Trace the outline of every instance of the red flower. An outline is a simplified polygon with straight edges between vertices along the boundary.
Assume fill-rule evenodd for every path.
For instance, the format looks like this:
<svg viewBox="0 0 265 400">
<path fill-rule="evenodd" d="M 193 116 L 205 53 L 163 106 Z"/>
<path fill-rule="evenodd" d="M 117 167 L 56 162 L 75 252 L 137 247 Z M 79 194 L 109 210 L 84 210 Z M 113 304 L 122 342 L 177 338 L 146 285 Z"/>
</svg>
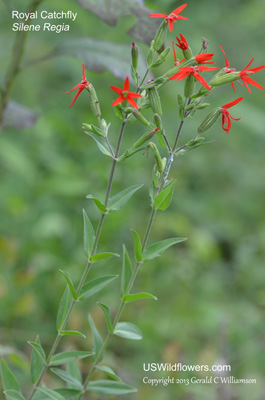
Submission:
<svg viewBox="0 0 265 400">
<path fill-rule="evenodd" d="M 198 64 L 211 64 L 215 62 L 213 61 L 207 61 L 213 58 L 212 57 L 214 56 L 214 53 L 202 53 L 200 54 L 195 56 L 195 58 Z"/>
<path fill-rule="evenodd" d="M 235 72 L 235 68 L 230 68 L 230 63 L 227 58 L 225 53 L 221 45 L 219 45 L 221 49 L 222 53 L 223 52 L 225 59 L 226 66 L 225 71 L 227 73 Z M 233 89 L 235 93 L 235 89 L 234 82 L 231 82 L 231 84 L 233 88 Z"/>
<path fill-rule="evenodd" d="M 176 56 L 176 53 L 174 45 L 175 45 L 174 41 L 172 41 L 172 44 L 174 56 L 175 66 L 177 66 L 186 59 L 184 58 L 183 57 L 182 61 L 179 61 Z"/>
<path fill-rule="evenodd" d="M 245 98 L 243 97 L 241 97 L 231 102 L 226 104 L 221 107 L 222 119 L 222 126 L 223 130 L 227 133 L 230 131 L 231 125 L 231 119 L 236 120 L 240 120 L 241 117 L 236 119 L 237 118 L 233 118 L 229 112 L 228 113 L 227 109 L 237 104 Z"/>
<path fill-rule="evenodd" d="M 169 31 L 172 32 L 173 28 L 173 23 L 177 20 L 187 20 L 188 18 L 183 17 L 177 14 L 181 13 L 185 8 L 186 8 L 187 4 L 183 4 L 183 5 L 177 8 L 168 15 L 164 13 L 165 14 L 159 13 L 153 14 L 149 14 L 149 17 L 164 18 L 167 20 L 169 28 Z"/>
<path fill-rule="evenodd" d="M 177 36 L 176 38 L 178 42 L 178 44 L 176 43 L 177 46 L 183 50 L 187 50 L 189 47 L 188 43 L 185 37 L 181 34 L 180 35 L 180 40 Z"/>
<path fill-rule="evenodd" d="M 260 89 L 264 89 L 263 87 L 251 78 L 248 76 L 257 72 L 264 68 L 265 68 L 265 65 L 262 66 L 249 69 L 248 69 L 254 60 L 254 58 L 252 58 L 250 62 L 248 64 L 243 70 L 239 72 L 239 76 L 242 80 L 250 94 L 251 92 L 251 91 L 248 85 L 248 83 L 253 85 L 259 88 Z"/>
<path fill-rule="evenodd" d="M 85 73 L 85 66 L 83 63 L 83 70 L 82 79 L 81 83 L 78 84 L 74 86 L 71 90 L 66 92 L 62 92 L 61 94 L 66 94 L 78 89 L 77 93 L 76 93 L 71 102 L 69 106 L 69 108 L 72 107 L 75 102 L 80 94 L 89 84 L 90 83 L 86 80 Z"/>
<path fill-rule="evenodd" d="M 134 92 L 130 92 L 129 89 L 129 79 L 127 76 L 124 83 L 123 89 L 121 89 L 115 86 L 110 86 L 110 88 L 120 95 L 112 104 L 112 106 L 115 106 L 119 104 L 124 101 L 128 101 L 129 105 L 130 104 L 137 109 L 138 109 L 138 107 L 136 103 L 133 99 L 133 97 L 141 97 L 143 96 L 139 94 Z"/>
<path fill-rule="evenodd" d="M 199 72 L 201 71 L 205 71 L 214 70 L 218 69 L 219 67 L 196 66 L 194 67 L 190 66 L 188 67 L 181 67 L 179 72 L 169 78 L 169 80 L 178 79 L 176 80 L 181 80 L 192 74 L 196 80 L 197 79 L 206 89 L 211 90 L 211 88 L 205 80 L 200 74 Z"/>
</svg>

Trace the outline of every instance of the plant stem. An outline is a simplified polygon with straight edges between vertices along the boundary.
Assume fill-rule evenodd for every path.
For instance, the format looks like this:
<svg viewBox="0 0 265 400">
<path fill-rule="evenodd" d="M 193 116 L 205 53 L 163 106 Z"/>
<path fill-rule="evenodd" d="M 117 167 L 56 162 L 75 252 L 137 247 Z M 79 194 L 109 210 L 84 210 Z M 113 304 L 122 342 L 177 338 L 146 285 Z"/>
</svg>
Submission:
<svg viewBox="0 0 265 400">
<path fill-rule="evenodd" d="M 113 159 L 112 165 L 107 186 L 104 204 L 107 207 L 112 185 L 115 171 L 122 141 L 124 131 L 127 120 L 125 116 L 121 126 L 117 144 L 115 153 L 115 157 Z M 40 384 L 44 375 L 48 369 L 50 361 L 56 350 L 61 340 L 62 336 L 59 331 L 58 333 L 47 358 L 47 364 L 43 368 L 38 380 L 35 385 L 30 395 L 29 400 L 31 400 Z M 96 254 L 98 244 L 100 237 L 106 214 L 102 214 L 96 232 L 94 244 L 92 249 L 91 256 Z M 82 288 L 86 280 L 87 276 L 90 271 L 92 264 L 89 259 L 87 263 L 86 267 L 80 280 L 77 290 L 77 297 L 79 296 Z M 76 301 L 72 299 L 68 312 L 65 318 L 62 326 L 60 331 L 64 331 L 69 321 L 69 319 L 76 305 Z"/>
</svg>

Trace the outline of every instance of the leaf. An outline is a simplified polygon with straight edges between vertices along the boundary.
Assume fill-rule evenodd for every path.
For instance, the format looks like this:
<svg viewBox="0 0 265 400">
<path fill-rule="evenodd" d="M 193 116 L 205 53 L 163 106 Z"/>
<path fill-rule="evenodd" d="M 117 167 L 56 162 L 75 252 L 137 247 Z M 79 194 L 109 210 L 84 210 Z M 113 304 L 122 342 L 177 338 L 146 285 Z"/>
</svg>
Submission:
<svg viewBox="0 0 265 400">
<path fill-rule="evenodd" d="M 95 324 L 91 315 L 89 314 L 88 318 L 92 333 L 93 339 L 93 351 L 95 354 L 93 357 L 93 361 L 96 360 L 102 348 L 103 344 L 103 340 L 98 330 L 97 329 Z M 99 359 L 98 361 L 100 361 Z"/>
<path fill-rule="evenodd" d="M 97 303 L 102 310 L 105 316 L 109 331 L 112 335 L 113 332 L 113 327 L 112 325 L 110 312 L 109 308 L 105 305 L 101 303 L 97 302 Z"/>
<path fill-rule="evenodd" d="M 1 362 L 1 373 L 3 385 L 4 391 L 13 390 L 20 392 L 21 392 L 20 387 L 15 377 L 7 365 L 4 359 L 2 359 Z"/>
<path fill-rule="evenodd" d="M 143 258 L 144 261 L 150 260 L 160 256 L 164 251 L 173 245 L 180 243 L 188 239 L 186 238 L 171 238 L 169 239 L 163 240 L 152 245 L 151 245 L 144 251 Z"/>
<path fill-rule="evenodd" d="M 79 390 L 64 388 L 62 389 L 56 389 L 55 391 L 64 397 L 64 399 L 72 399 L 73 397 L 77 398 L 75 397 L 84 393 L 84 391 L 83 390 Z"/>
<path fill-rule="evenodd" d="M 9 101 L 4 111 L 3 116 L 3 128 L 6 129 L 14 128 L 17 129 L 30 128 L 35 125 L 36 122 L 38 117 L 38 113 L 23 106 L 11 100 L 12 101 Z"/>
<path fill-rule="evenodd" d="M 67 372 L 73 377 L 82 383 L 82 376 L 77 363 L 75 360 L 73 360 L 68 363 L 67 362 L 66 368 Z M 68 387 L 72 388 L 71 384 L 70 386 L 69 384 Z"/>
<path fill-rule="evenodd" d="M 92 352 L 82 351 L 67 351 L 69 352 L 64 352 L 58 353 L 53 356 L 52 357 L 49 364 L 52 366 L 62 365 L 71 361 L 74 359 L 76 360 L 85 358 L 93 355 L 93 353 Z"/>
<path fill-rule="evenodd" d="M 123 261 L 122 266 L 121 285 L 121 298 L 127 291 L 128 287 L 132 274 L 132 268 L 131 261 L 130 259 L 126 248 L 124 244 L 123 247 Z"/>
<path fill-rule="evenodd" d="M 41 373 L 45 364 L 45 363 L 42 357 L 33 347 L 33 350 L 31 356 L 30 368 L 31 374 L 31 379 L 33 384 L 35 385 L 38 380 Z M 35 342 L 41 346 L 41 343 L 39 337 L 38 335 Z"/>
<path fill-rule="evenodd" d="M 50 399 L 55 400 L 65 400 L 65 398 L 60 394 L 53 390 L 45 388 L 38 387 L 37 390 L 38 390 L 43 393 L 47 396 L 46 400 Z"/>
<path fill-rule="evenodd" d="M 106 366 L 96 366 L 96 369 L 101 370 L 99 371 L 105 372 L 108 376 L 117 381 L 122 382 L 121 378 L 119 378 L 111 368 Z"/>
<path fill-rule="evenodd" d="M 134 388 L 117 381 L 103 380 L 96 380 L 98 381 L 93 381 L 89 382 L 87 386 L 87 390 L 94 393 L 106 395 L 121 395 L 130 393 L 137 392 L 137 389 Z"/>
<path fill-rule="evenodd" d="M 118 106 L 114 106 L 114 110 L 116 115 L 119 119 L 123 120 L 124 116 L 123 118 L 123 114 L 122 109 L 120 105 L 116 105 Z"/>
<path fill-rule="evenodd" d="M 117 194 L 113 196 L 109 199 L 108 206 L 108 210 L 115 211 L 120 210 L 130 199 L 136 191 L 143 187 L 143 184 L 139 185 L 135 185 L 123 190 Z"/>
<path fill-rule="evenodd" d="M 96 293 L 101 290 L 112 281 L 118 277 L 118 275 L 111 275 L 109 276 L 105 276 L 92 280 L 87 283 L 83 285 L 80 295 L 78 299 L 80 301 L 84 300 L 90 297 Z"/>
<path fill-rule="evenodd" d="M 125 322 L 118 322 L 114 330 L 114 334 L 121 337 L 128 339 L 135 340 L 141 340 L 142 338 L 142 334 L 138 327 L 131 323 Z"/>
<path fill-rule="evenodd" d="M 107 252 L 103 253 L 101 253 L 94 255 L 90 258 L 90 262 L 92 262 L 92 263 L 100 261 L 107 258 L 114 257 L 119 257 L 121 256 L 117 253 Z"/>
<path fill-rule="evenodd" d="M 128 294 L 123 297 L 124 304 L 125 303 L 127 303 L 139 300 L 146 299 L 152 299 L 157 300 L 157 297 L 149 293 L 143 292 L 139 293 L 133 294 Z"/>
<path fill-rule="evenodd" d="M 8 391 L 4 391 L 4 392 L 6 399 L 7 400 L 25 400 L 24 396 L 19 392 L 15 390 L 6 390 Z"/>
<path fill-rule="evenodd" d="M 157 210 L 166 210 L 170 203 L 173 195 L 175 183 L 175 181 L 174 181 L 169 185 L 156 196 L 154 200 L 154 209 Z"/>
<path fill-rule="evenodd" d="M 46 363 L 46 356 L 44 351 L 41 345 L 41 344 L 29 341 L 27 342 L 34 348 L 45 363 Z"/>
<path fill-rule="evenodd" d="M 77 300 L 77 294 L 74 287 L 73 283 L 69 274 L 66 272 L 60 269 L 58 270 L 64 275 L 66 279 L 70 290 L 73 298 L 75 300 Z"/>
<path fill-rule="evenodd" d="M 91 132 L 85 131 L 85 133 L 89 136 L 93 138 L 97 145 L 99 149 L 103 154 L 108 156 L 112 158 L 114 158 L 113 157 L 110 151 L 106 142 L 105 138 L 99 137 L 95 134 Z"/>
<path fill-rule="evenodd" d="M 61 369 L 55 368 L 51 368 L 51 371 L 56 375 L 69 384 L 70 384 L 75 388 L 79 390 L 81 390 L 83 389 L 82 384 L 80 381 L 71 376 L 68 372 Z"/>
<path fill-rule="evenodd" d="M 135 241 L 135 257 L 137 262 L 140 262 L 142 259 L 143 258 L 142 253 L 141 243 L 140 238 L 137 232 L 133 230 L 132 231 L 134 235 Z"/>
<path fill-rule="evenodd" d="M 59 330 L 60 332 L 65 322 L 65 319 L 70 308 L 72 303 L 72 299 L 69 287 L 67 286 L 65 290 L 61 300 L 60 303 L 57 315 L 57 319 L 56 324 L 58 332 Z"/>
<path fill-rule="evenodd" d="M 91 255 L 95 239 L 95 235 L 93 226 L 91 223 L 89 218 L 86 213 L 84 209 L 83 209 L 84 229 L 84 249 L 87 256 L 90 257 Z"/>
<path fill-rule="evenodd" d="M 102 213 L 106 213 L 107 211 L 107 210 L 104 204 L 98 199 L 93 196 L 93 195 L 90 194 L 85 197 L 88 199 L 89 199 L 93 200 L 96 205 L 98 208 Z"/>
<path fill-rule="evenodd" d="M 63 336 L 70 335 L 75 336 L 79 336 L 85 338 L 87 337 L 82 333 L 77 331 L 71 330 L 63 330 L 65 331 L 60 331 L 60 335 Z"/>
</svg>

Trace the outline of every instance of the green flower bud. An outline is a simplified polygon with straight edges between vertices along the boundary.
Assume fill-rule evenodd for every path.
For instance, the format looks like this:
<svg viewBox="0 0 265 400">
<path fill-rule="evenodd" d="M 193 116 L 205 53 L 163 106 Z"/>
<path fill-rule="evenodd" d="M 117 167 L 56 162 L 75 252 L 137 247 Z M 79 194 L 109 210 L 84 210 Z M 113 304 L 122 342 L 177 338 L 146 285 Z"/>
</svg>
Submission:
<svg viewBox="0 0 265 400">
<path fill-rule="evenodd" d="M 148 90 L 150 104 L 152 109 L 154 113 L 156 113 L 160 115 L 162 115 L 162 108 L 160 98 L 158 91 L 155 87 L 152 88 Z"/>
<path fill-rule="evenodd" d="M 198 128 L 197 131 L 200 134 L 204 132 L 210 128 L 216 121 L 220 115 L 221 114 L 221 110 L 219 106 L 218 108 L 216 108 L 209 113 Z"/>
<path fill-rule="evenodd" d="M 150 126 L 150 122 L 143 116 L 144 115 L 140 113 L 140 111 L 134 108 L 129 107 L 129 109 L 128 107 L 125 111 L 127 114 L 128 112 L 133 114 L 136 119 L 137 119 L 142 123 L 147 126 Z"/>
<path fill-rule="evenodd" d="M 137 148 L 141 147 L 144 143 L 151 139 L 156 133 L 158 129 L 154 129 L 154 130 L 147 132 L 136 142 L 134 143 L 133 148 Z"/>
<path fill-rule="evenodd" d="M 213 78 L 213 79 L 210 83 L 211 86 L 220 86 L 225 84 L 230 83 L 240 78 L 240 73 L 238 72 L 232 72 Z"/>
<path fill-rule="evenodd" d="M 155 113 L 154 116 L 154 121 L 156 126 L 161 133 L 163 130 L 162 121 L 160 116 L 158 115 L 160 114 Z"/>
<path fill-rule="evenodd" d="M 162 46 L 165 39 L 165 37 L 167 33 L 168 28 L 168 24 L 166 20 L 167 19 L 164 19 L 159 28 L 156 34 L 154 41 L 154 50 L 158 51 L 161 47 Z"/>
<path fill-rule="evenodd" d="M 194 84 L 195 80 L 193 75 L 191 73 L 186 79 L 184 90 L 184 94 L 186 98 L 192 97 L 191 96 L 193 92 L 194 86 Z"/>
<path fill-rule="evenodd" d="M 136 42 L 132 42 L 131 54 L 132 60 L 132 65 L 135 70 L 137 70 L 138 62 L 139 50 L 135 43 Z"/>
<path fill-rule="evenodd" d="M 149 142 L 148 147 L 151 148 L 154 154 L 155 159 L 157 167 L 158 172 L 161 173 L 162 173 L 164 169 L 164 165 L 159 152 L 156 146 L 153 142 Z"/>
<path fill-rule="evenodd" d="M 188 49 L 183 50 L 183 54 L 186 60 L 188 60 L 192 58 L 193 56 L 192 52 L 189 46 Z"/>
<path fill-rule="evenodd" d="M 89 90 L 90 96 L 90 106 L 93 113 L 96 117 L 100 117 L 101 115 L 101 113 L 99 101 L 95 90 L 92 84 L 90 82 L 87 87 L 88 92 Z"/>
</svg>

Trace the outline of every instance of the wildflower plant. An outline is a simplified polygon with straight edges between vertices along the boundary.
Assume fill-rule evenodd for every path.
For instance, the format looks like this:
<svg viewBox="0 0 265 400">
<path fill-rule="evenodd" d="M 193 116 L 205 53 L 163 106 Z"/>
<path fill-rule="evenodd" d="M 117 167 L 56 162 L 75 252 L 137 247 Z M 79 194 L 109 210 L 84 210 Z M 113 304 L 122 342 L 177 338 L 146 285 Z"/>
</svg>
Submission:
<svg viewBox="0 0 265 400">
<path fill-rule="evenodd" d="M 201 51 L 197 54 L 192 51 L 189 41 L 181 34 L 175 38 L 184 58 L 178 63 L 173 40 L 174 64 L 162 76 L 146 81 L 148 72 L 163 64 L 170 53 L 170 48 L 163 48 L 168 29 L 171 33 L 179 21 L 188 19 L 179 15 L 188 5 L 184 4 L 168 14 L 150 14 L 150 18 L 164 18 L 150 46 L 147 57 L 147 72 L 141 76 L 138 70 L 139 49 L 133 41 L 131 52 L 131 79 L 127 76 L 122 88 L 111 85 L 110 88 L 119 96 L 109 106 L 114 108 L 116 116 L 120 119 L 120 129 L 116 146 L 112 144 L 111 133 L 111 124 L 102 117 L 100 102 L 93 84 L 87 81 L 83 63 L 82 81 L 66 93 L 77 91 L 69 106 L 78 106 L 77 98 L 87 94 L 91 112 L 97 119 L 98 125 L 89 122 L 83 125 L 84 132 L 95 141 L 100 152 L 111 159 L 111 163 L 108 182 L 104 199 L 98 198 L 95 193 L 85 196 L 89 202 L 94 202 L 100 214 L 97 228 L 93 226 L 87 212 L 83 209 L 84 231 L 84 248 L 87 262 L 78 285 L 66 271 L 60 270 L 66 281 L 66 287 L 60 302 L 56 320 L 57 335 L 47 355 L 44 350 L 39 337 L 29 344 L 32 348 L 30 369 L 32 388 L 29 393 L 22 393 L 19 383 L 3 358 L 1 368 L 5 399 L 10 400 L 31 400 L 52 399 L 56 400 L 89 398 L 88 393 L 95 393 L 103 396 L 128 394 L 138 391 L 127 382 L 123 382 L 113 369 L 104 363 L 104 354 L 113 336 L 134 340 L 142 340 L 142 333 L 134 323 L 122 321 L 124 309 L 128 303 L 148 299 L 157 300 L 155 295 L 144 291 L 134 292 L 134 283 L 143 265 L 162 255 L 169 247 L 178 245 L 187 239 L 183 237 L 175 237 L 149 244 L 149 238 L 157 213 L 164 211 L 168 208 L 174 195 L 175 179 L 171 176 L 175 158 L 178 154 L 193 150 L 208 142 L 200 135 L 211 128 L 222 114 L 222 128 L 227 134 L 231 129 L 231 119 L 237 120 L 241 119 L 232 117 L 228 109 L 240 103 L 244 98 L 233 99 L 231 92 L 227 91 L 228 102 L 210 111 L 203 120 L 197 112 L 211 106 L 208 101 L 212 92 L 223 86 L 231 88 L 229 84 L 241 80 L 249 92 L 248 84 L 264 89 L 249 76 L 265 68 L 265 66 L 249 68 L 254 59 L 240 72 L 231 67 L 221 46 L 225 59 L 225 67 L 207 66 L 214 63 L 214 53 L 208 53 L 204 42 Z M 142 184 L 126 187 L 116 194 L 112 189 L 117 166 L 125 168 L 127 159 L 147 151 L 152 154 L 154 165 L 150 175 L 150 213 L 143 238 L 132 228 L 132 239 L 134 243 L 134 252 L 133 257 L 127 252 L 127 243 L 121 243 L 122 253 L 118 254 L 112 250 L 105 252 L 100 252 L 100 238 L 105 221 L 109 214 L 117 212 L 124 206 L 138 190 L 144 190 Z M 93 339 L 93 346 L 85 351 L 60 351 L 60 346 L 65 336 L 77 336 L 84 337 L 84 333 L 68 329 L 69 321 L 78 303 L 86 301 L 107 286 L 110 291 L 112 282 L 120 278 L 120 302 L 113 319 L 113 304 L 97 303 L 105 317 L 108 334 L 103 338 L 90 314 L 88 318 Z M 167 134 L 159 91 L 163 87 L 174 84 L 176 89 L 176 101 L 178 105 L 179 125 L 173 140 Z M 90 273 L 95 264 L 110 257 L 120 257 L 120 275 L 99 275 L 91 280 Z M 134 138 L 130 147 L 122 152 L 122 142 L 129 121 L 141 124 L 144 130 L 139 136 Z M 196 133 L 183 144 L 179 144 L 187 118 L 198 116 L 198 128 Z M 48 370 L 62 380 L 61 387 L 49 388 L 43 384 L 43 379 Z M 82 376 L 77 361 L 88 357 L 92 360 L 86 376 Z M 180 93 L 178 85 L 179 80 L 185 80 L 184 93 Z M 99 369 L 106 377 L 100 380 L 95 379 L 95 373 Z M 152 118 L 145 116 L 145 109 L 151 109 Z M 130 91 L 133 82 L 136 88 Z M 237 113 L 240 115 L 240 104 Z M 201 85 L 197 86 L 197 80 Z"/>
</svg>

